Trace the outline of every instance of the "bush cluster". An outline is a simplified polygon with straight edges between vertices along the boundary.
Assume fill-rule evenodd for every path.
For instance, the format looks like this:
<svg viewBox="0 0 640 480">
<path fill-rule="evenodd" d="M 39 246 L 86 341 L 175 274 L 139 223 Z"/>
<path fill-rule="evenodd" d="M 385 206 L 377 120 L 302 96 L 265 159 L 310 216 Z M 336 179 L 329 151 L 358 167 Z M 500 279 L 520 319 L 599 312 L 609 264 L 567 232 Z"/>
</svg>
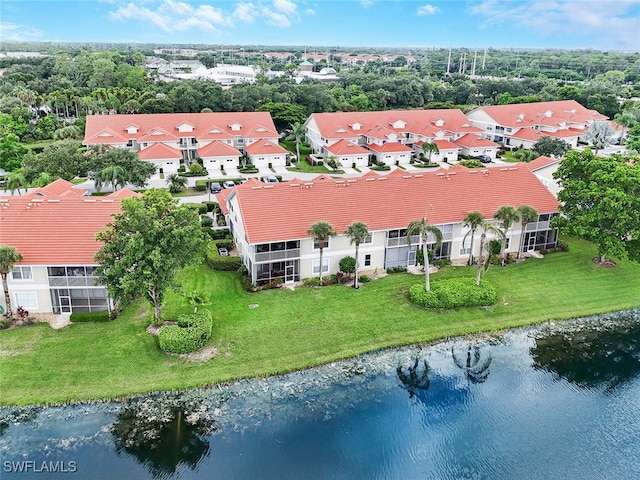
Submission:
<svg viewBox="0 0 640 480">
<path fill-rule="evenodd" d="M 201 203 L 207 206 L 207 212 L 216 212 L 216 213 L 220 211 L 219 205 L 217 202 L 211 201 L 204 201 Z"/>
<path fill-rule="evenodd" d="M 389 268 L 385 271 L 389 274 L 398 273 L 402 273 L 407 271 L 406 267 L 392 267 L 390 268 Z"/>
<path fill-rule="evenodd" d="M 363 275 L 359 276 L 359 282 L 362 283 L 367 283 L 371 281 L 371 278 L 367 275 Z"/>
<path fill-rule="evenodd" d="M 485 306 L 492 305 L 497 300 L 497 294 L 495 288 L 483 279 L 478 287 L 473 278 L 455 278 L 451 279 L 441 280 L 433 283 L 429 292 L 425 291 L 425 287 L 423 283 L 414 285 L 409 289 L 409 297 L 412 302 L 420 306 L 431 308 L 451 308 L 475 306 Z"/>
<path fill-rule="evenodd" d="M 108 311 L 99 311 L 95 312 L 75 312 L 70 315 L 70 320 L 72 323 L 83 322 L 106 322 L 111 320 L 111 318 Z"/>
<path fill-rule="evenodd" d="M 195 210 L 201 215 L 203 215 L 207 213 L 207 205 L 203 203 L 185 203 L 184 205 Z"/>
<path fill-rule="evenodd" d="M 219 247 L 230 249 L 227 245 L 233 246 L 232 241 L 222 240 L 209 242 L 206 258 L 207 260 L 207 264 L 211 269 L 219 271 L 236 271 L 241 267 L 242 263 L 240 257 L 234 256 L 223 257 L 219 255 L 218 249 L 218 245 L 221 241 L 225 243 Z"/>
<path fill-rule="evenodd" d="M 158 336 L 160 348 L 164 351 L 169 353 L 182 354 L 189 353 L 201 349 L 207 342 L 211 336 L 212 332 L 212 318 L 210 313 L 206 310 L 200 310 L 194 314 L 186 315 L 182 315 L 178 318 L 177 325 L 171 325 L 161 329 Z"/>
<path fill-rule="evenodd" d="M 567 244 L 563 242 L 559 241 L 558 243 L 557 241 L 557 245 L 555 248 L 547 249 L 542 249 L 541 248 L 540 253 L 544 255 L 550 253 L 561 252 L 565 252 L 569 249 Z"/>
</svg>

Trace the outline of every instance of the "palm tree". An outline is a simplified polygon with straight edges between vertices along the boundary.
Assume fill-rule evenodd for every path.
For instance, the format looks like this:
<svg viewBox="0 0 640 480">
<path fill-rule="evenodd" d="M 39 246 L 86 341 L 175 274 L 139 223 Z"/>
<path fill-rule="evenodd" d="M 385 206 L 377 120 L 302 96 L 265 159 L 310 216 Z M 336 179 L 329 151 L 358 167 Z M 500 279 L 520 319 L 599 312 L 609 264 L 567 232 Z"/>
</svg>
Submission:
<svg viewBox="0 0 640 480">
<path fill-rule="evenodd" d="M 471 240 L 470 251 L 469 255 L 468 264 L 470 267 L 473 263 L 473 248 L 475 231 L 480 225 L 484 221 L 484 217 L 481 213 L 477 211 L 473 211 L 468 213 L 463 220 L 463 226 L 470 228 Z M 464 239 L 463 244 L 464 246 Z"/>
<path fill-rule="evenodd" d="M 13 319 L 13 314 L 11 304 L 11 300 L 8 288 L 7 276 L 9 272 L 13 270 L 14 265 L 18 262 L 22 261 L 23 257 L 12 247 L 4 245 L 0 245 L 0 274 L 2 281 L 4 291 L 6 310 L 7 310 L 6 315 L 9 320 Z"/>
<path fill-rule="evenodd" d="M 406 235 L 408 244 L 411 244 L 411 237 L 415 235 L 420 235 L 423 245 L 425 276 L 425 290 L 430 291 L 428 244 L 428 237 L 432 234 L 435 238 L 434 249 L 437 249 L 440 245 L 442 241 L 442 233 L 439 228 L 428 223 L 426 216 L 419 220 L 415 220 L 410 223 L 407 228 Z"/>
<path fill-rule="evenodd" d="M 483 220 L 476 228 L 481 230 L 479 251 L 478 256 L 477 262 L 476 281 L 476 285 L 480 285 L 480 279 L 482 271 L 483 264 L 482 260 L 483 256 L 483 252 L 485 248 L 486 237 L 488 232 L 494 233 L 502 238 L 503 232 L 497 227 L 493 224 Z M 472 234 L 473 236 L 473 230 L 465 234 L 465 240 L 467 235 Z M 463 238 L 463 243 L 465 241 Z"/>
<path fill-rule="evenodd" d="M 176 193 L 180 192 L 186 188 L 188 181 L 188 179 L 176 173 L 173 173 L 167 176 L 166 182 L 169 187 L 169 191 L 172 193 Z"/>
<path fill-rule="evenodd" d="M 523 246 L 526 230 L 526 225 L 534 221 L 537 221 L 538 215 L 537 211 L 532 207 L 528 205 L 522 205 L 517 208 L 518 215 L 519 214 L 522 231 L 521 232 L 519 247 L 517 258 L 521 260 L 524 244 Z"/>
<path fill-rule="evenodd" d="M 112 184 L 114 191 L 117 190 L 118 185 L 123 186 L 125 185 L 128 178 L 127 172 L 125 170 L 122 166 L 113 165 L 105 168 L 100 172 L 100 176 L 103 183 L 108 184 Z"/>
<path fill-rule="evenodd" d="M 299 122 L 297 122 L 291 125 L 291 133 L 290 137 L 295 141 L 296 145 L 297 165 L 300 169 L 300 145 L 305 138 L 306 133 L 306 129 L 305 125 Z"/>
<path fill-rule="evenodd" d="M 431 163 L 431 156 L 433 153 L 437 154 L 439 153 L 439 149 L 436 143 L 430 142 L 423 142 L 422 147 L 421 147 L 424 153 L 427 154 L 428 158 L 428 162 Z"/>
<path fill-rule="evenodd" d="M 358 289 L 358 264 L 359 266 L 358 255 L 359 245 L 366 240 L 369 235 L 368 227 L 363 223 L 359 222 L 354 222 L 348 226 L 344 234 L 350 239 L 350 243 L 355 245 L 355 257 L 356 261 L 355 266 L 355 273 L 354 288 Z"/>
<path fill-rule="evenodd" d="M 8 173 L 5 178 L 5 182 L 4 191 L 10 191 L 12 195 L 17 189 L 18 195 L 21 195 L 21 188 L 26 189 L 27 182 L 23 174 L 17 171 Z"/>
<path fill-rule="evenodd" d="M 520 217 L 517 211 L 514 207 L 510 206 L 501 206 L 498 210 L 493 217 L 501 222 L 501 226 L 503 230 L 501 266 L 505 266 L 507 254 L 505 250 L 506 245 L 507 233 L 512 224 L 518 221 Z"/>
<path fill-rule="evenodd" d="M 318 243 L 318 247 L 320 252 L 319 275 L 320 286 L 322 286 L 322 282 L 323 250 L 330 237 L 335 236 L 336 233 L 328 222 L 321 221 L 313 224 L 309 229 L 307 233 L 314 238 L 314 241 Z"/>
</svg>

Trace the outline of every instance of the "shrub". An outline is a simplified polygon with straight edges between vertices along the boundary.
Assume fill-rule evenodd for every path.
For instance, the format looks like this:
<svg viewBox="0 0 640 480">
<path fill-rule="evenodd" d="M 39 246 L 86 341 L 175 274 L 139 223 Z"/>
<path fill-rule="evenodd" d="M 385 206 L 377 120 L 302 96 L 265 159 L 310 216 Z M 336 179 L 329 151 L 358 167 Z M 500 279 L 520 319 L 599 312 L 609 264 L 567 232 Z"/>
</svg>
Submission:
<svg viewBox="0 0 640 480">
<path fill-rule="evenodd" d="M 211 201 L 203 201 L 202 203 L 206 205 L 207 207 L 207 212 L 218 212 L 219 210 L 219 206 L 217 202 Z"/>
<path fill-rule="evenodd" d="M 318 287 L 320 284 L 319 278 L 317 277 L 313 277 L 311 278 L 307 278 L 303 279 L 303 283 L 305 286 L 314 287 Z"/>
<path fill-rule="evenodd" d="M 407 271 L 406 267 L 391 267 L 386 270 L 388 274 L 398 273 L 402 273 Z"/>
<path fill-rule="evenodd" d="M 211 230 L 209 233 L 212 239 L 215 240 L 226 239 L 230 232 L 228 228 L 222 228 L 224 229 L 219 229 Z"/>
<path fill-rule="evenodd" d="M 219 255 L 218 246 L 215 242 L 210 242 L 207 251 L 207 264 L 211 269 L 219 271 L 236 271 L 243 265 L 239 256 L 234 256 L 223 257 Z M 222 247 L 227 248 L 223 244 Z"/>
<path fill-rule="evenodd" d="M 196 174 L 201 175 L 204 170 L 204 168 L 198 163 L 192 163 L 189 168 L 189 169 L 192 174 Z"/>
<path fill-rule="evenodd" d="M 207 189 L 208 180 L 196 180 L 195 185 L 195 190 L 198 191 L 206 191 Z"/>
<path fill-rule="evenodd" d="M 409 297 L 412 302 L 420 306 L 431 308 L 450 308 L 493 305 L 498 297 L 494 287 L 483 279 L 478 287 L 473 278 L 455 278 L 451 279 L 441 280 L 433 283 L 429 292 L 425 291 L 424 284 L 422 283 L 414 285 L 409 289 Z"/>
<path fill-rule="evenodd" d="M 350 256 L 346 256 L 340 260 L 339 265 L 340 272 L 346 273 L 347 274 L 351 274 L 355 273 L 356 267 L 356 261 L 354 257 Z"/>
<path fill-rule="evenodd" d="M 203 215 L 207 213 L 207 205 L 202 203 L 185 203 L 184 205 L 193 209 L 197 210 L 200 215 Z"/>
<path fill-rule="evenodd" d="M 259 169 L 254 167 L 246 167 L 244 168 L 240 168 L 237 170 L 241 173 L 251 174 L 258 173 L 259 171 Z"/>
<path fill-rule="evenodd" d="M 371 281 L 371 278 L 369 276 L 365 275 L 361 275 L 359 278 L 359 282 L 362 283 L 367 283 Z"/>
<path fill-rule="evenodd" d="M 212 332 L 212 318 L 210 313 L 206 310 L 199 310 L 196 314 L 182 315 L 178 318 L 177 325 L 171 325 L 161 329 L 158 336 L 160 348 L 164 351 L 169 353 L 182 354 L 189 353 L 201 349 L 207 342 L 211 336 Z"/>
<path fill-rule="evenodd" d="M 388 171 L 392 168 L 388 165 L 376 165 L 371 167 L 371 170 L 378 171 Z"/>
<path fill-rule="evenodd" d="M 431 265 L 438 267 L 446 266 L 450 266 L 452 264 L 451 260 L 436 260 L 430 263 L 433 264 Z"/>
<path fill-rule="evenodd" d="M 106 322 L 111 320 L 110 316 L 108 311 L 99 311 L 95 312 L 75 312 L 70 315 L 70 320 L 72 323 L 87 322 Z"/>
<path fill-rule="evenodd" d="M 481 168 L 484 166 L 483 163 L 478 160 L 463 160 L 459 162 L 458 163 L 458 164 L 468 168 Z"/>
<path fill-rule="evenodd" d="M 201 219 L 201 226 L 206 227 L 211 227 L 213 223 L 213 219 L 211 217 L 207 216 L 203 216 Z"/>
</svg>

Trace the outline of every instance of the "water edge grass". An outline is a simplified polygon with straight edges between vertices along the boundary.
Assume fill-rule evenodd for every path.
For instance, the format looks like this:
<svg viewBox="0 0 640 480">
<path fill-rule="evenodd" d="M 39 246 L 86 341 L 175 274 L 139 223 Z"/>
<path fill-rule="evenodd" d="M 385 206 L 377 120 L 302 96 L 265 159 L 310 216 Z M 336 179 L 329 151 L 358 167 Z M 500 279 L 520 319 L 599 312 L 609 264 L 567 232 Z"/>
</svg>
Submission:
<svg viewBox="0 0 640 480">
<path fill-rule="evenodd" d="M 204 264 L 186 269 L 181 275 L 184 291 L 203 290 L 210 292 L 212 302 L 206 306 L 213 316 L 213 334 L 208 345 L 217 349 L 218 355 L 207 361 L 195 362 L 162 353 L 156 338 L 145 331 L 151 317 L 146 302 L 132 304 L 115 322 L 73 324 L 56 331 L 42 324 L 0 332 L 0 404 L 7 405 L 47 404 L 115 398 L 161 390 L 172 390 L 228 382 L 241 378 L 266 376 L 305 368 L 394 346 L 425 343 L 447 338 L 637 307 L 640 303 L 640 265 L 621 260 L 615 268 L 603 268 L 591 263 L 597 248 L 588 242 L 568 238 L 570 251 L 507 266 L 490 268 L 485 277 L 498 291 L 498 300 L 494 306 L 433 311 L 414 306 L 407 297 L 408 289 L 421 278 L 410 274 L 395 274 L 364 284 L 357 290 L 341 285 L 318 288 L 275 289 L 252 294 L 245 292 L 236 273 L 211 271 Z M 165 301 L 164 316 L 169 319 L 193 310 L 188 301 L 172 292 Z M 449 267 L 433 275 L 432 280 L 475 275 L 474 267 Z"/>
</svg>

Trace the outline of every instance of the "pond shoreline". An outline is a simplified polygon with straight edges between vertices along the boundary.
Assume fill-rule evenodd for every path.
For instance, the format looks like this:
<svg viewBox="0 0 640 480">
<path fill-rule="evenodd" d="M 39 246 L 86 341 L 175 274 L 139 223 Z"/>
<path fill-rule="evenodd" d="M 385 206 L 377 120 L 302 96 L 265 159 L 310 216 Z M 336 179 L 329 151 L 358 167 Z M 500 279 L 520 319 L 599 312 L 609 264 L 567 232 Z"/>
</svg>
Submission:
<svg viewBox="0 0 640 480">
<path fill-rule="evenodd" d="M 576 324 L 592 322 L 595 317 L 605 317 L 609 315 L 640 312 L 640 306 L 621 310 L 613 310 L 575 317 L 554 319 L 535 322 L 493 331 L 489 330 L 470 334 L 440 338 L 429 341 L 387 347 L 332 361 L 311 366 L 301 369 L 295 369 L 268 376 L 258 376 L 238 378 L 230 381 L 212 384 L 203 384 L 181 389 L 167 390 L 161 389 L 124 396 L 108 397 L 97 399 L 62 402 L 46 402 L 21 405 L 8 405 L 0 404 L 0 412 L 17 409 L 21 410 L 35 408 L 54 408 L 89 405 L 102 405 L 112 403 L 123 403 L 137 399 L 162 395 L 174 395 L 193 390 L 222 392 L 226 389 L 242 382 L 265 381 L 272 379 L 281 379 L 293 374 L 308 372 L 310 370 L 341 366 L 342 365 L 361 365 L 355 368 L 355 374 L 362 374 L 362 364 L 367 364 L 366 360 L 378 357 L 384 357 L 408 350 L 421 349 L 447 343 L 462 341 L 473 343 L 489 343 L 498 342 L 507 333 L 521 330 L 563 327 L 569 327 Z"/>
</svg>

